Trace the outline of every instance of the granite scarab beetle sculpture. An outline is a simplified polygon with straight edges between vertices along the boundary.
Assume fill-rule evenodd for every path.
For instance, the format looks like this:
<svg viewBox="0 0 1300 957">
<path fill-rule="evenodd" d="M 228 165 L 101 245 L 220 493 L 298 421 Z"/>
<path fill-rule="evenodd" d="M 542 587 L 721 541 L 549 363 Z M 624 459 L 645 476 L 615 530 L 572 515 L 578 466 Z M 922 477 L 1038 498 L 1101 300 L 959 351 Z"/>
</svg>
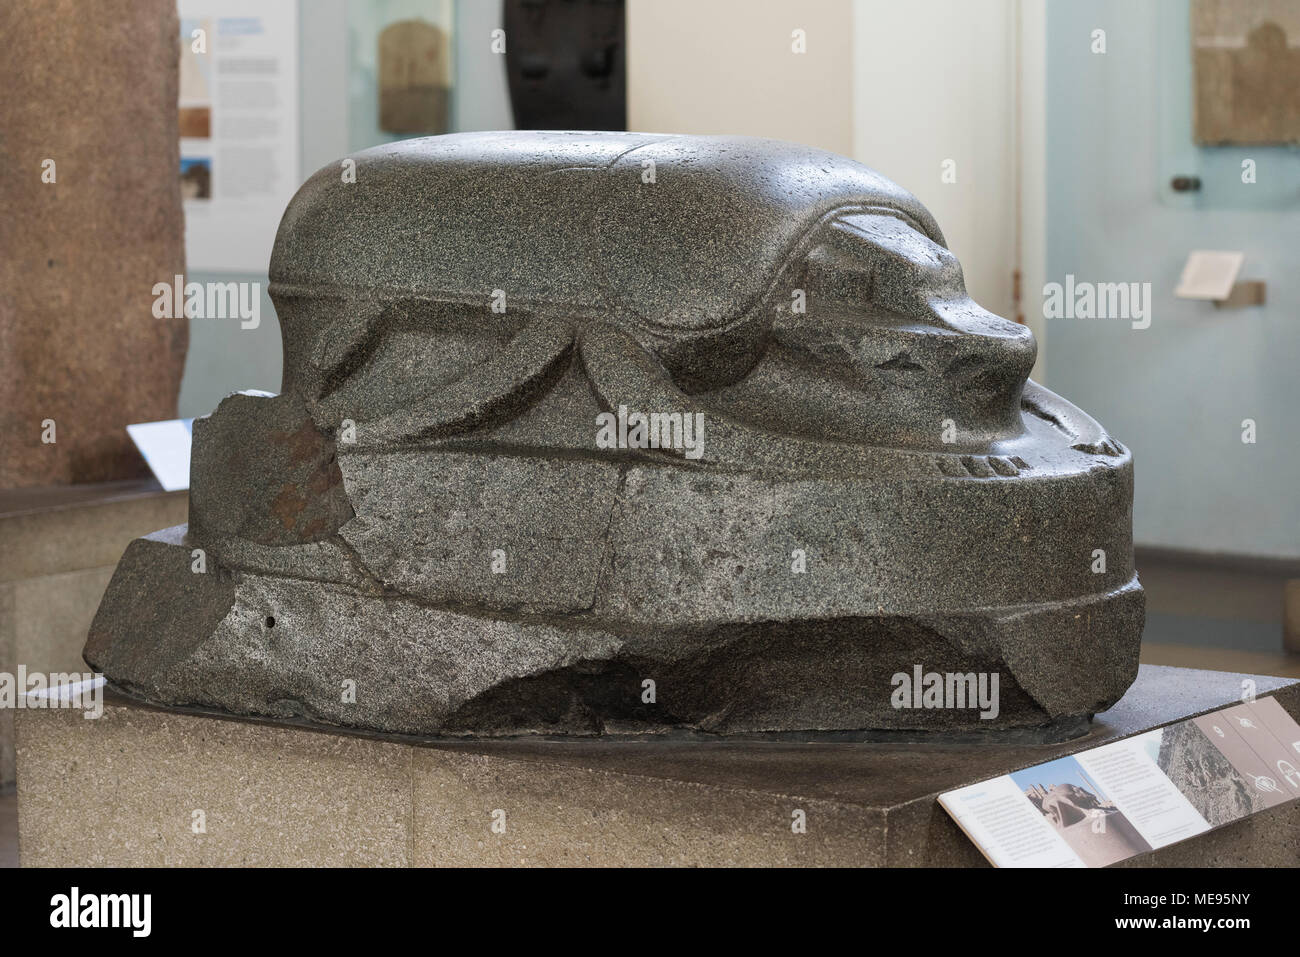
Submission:
<svg viewBox="0 0 1300 957">
<path fill-rule="evenodd" d="M 90 632 L 85 657 L 122 692 L 158 704 L 410 735 L 551 733 L 1009 730 L 1070 735 L 1121 696 L 1136 674 L 1144 600 L 1131 563 L 1131 455 L 1079 409 L 1027 379 L 1036 351 L 1029 330 L 976 306 L 932 216 L 909 194 L 858 163 L 804 146 L 755 139 L 607 133 L 456 134 L 377 147 L 314 174 L 284 213 L 269 270 L 285 348 L 281 394 L 233 394 L 194 426 L 189 524 L 134 541 L 117 570 Z M 993 705 L 976 703 L 975 685 L 997 691 Z"/>
</svg>

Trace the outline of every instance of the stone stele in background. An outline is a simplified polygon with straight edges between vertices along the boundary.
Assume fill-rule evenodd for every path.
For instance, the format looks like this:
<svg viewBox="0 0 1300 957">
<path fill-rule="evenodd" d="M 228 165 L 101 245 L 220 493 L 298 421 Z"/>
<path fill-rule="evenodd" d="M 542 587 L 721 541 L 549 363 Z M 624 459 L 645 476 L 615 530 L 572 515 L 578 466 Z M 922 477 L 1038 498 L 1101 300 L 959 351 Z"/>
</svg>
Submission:
<svg viewBox="0 0 1300 957">
<path fill-rule="evenodd" d="M 0 62 L 0 399 L 0 489 L 126 479 L 149 474 L 124 429 L 128 423 L 174 418 L 188 339 L 187 320 L 154 318 L 152 288 L 184 272 L 184 225 L 180 191 L 177 101 L 179 28 L 174 0 L 113 0 L 75 5 L 37 0 L 11 0 L 0 5 L 0 36 L 8 41 Z"/>
<path fill-rule="evenodd" d="M 442 133 L 447 130 L 450 99 L 449 41 L 446 33 L 435 25 L 419 20 L 408 20 L 390 24 L 379 34 L 378 49 L 379 128 L 389 133 Z"/>
<path fill-rule="evenodd" d="M 1292 145 L 1300 143 L 1300 4 L 1288 0 L 1193 0 L 1191 10 L 1194 82 L 1193 102 L 1195 141 L 1200 146 L 1246 145 Z"/>
<path fill-rule="evenodd" d="M 558 733 L 1013 731 L 1049 738 L 1081 733 L 1090 715 L 1115 703 L 1136 676 L 1145 602 L 1131 562 L 1131 455 L 1079 409 L 1026 379 L 1037 350 L 1030 331 L 976 306 L 934 220 L 913 197 L 866 167 L 820 150 L 760 139 L 604 133 L 470 133 L 396 143 L 357 154 L 355 183 L 332 164 L 310 178 L 285 212 L 269 269 L 286 355 L 282 394 L 233 394 L 195 425 L 189 523 L 134 541 L 118 567 L 92 627 L 84 655 L 119 691 L 154 704 L 407 735 Z M 998 678 L 996 716 L 972 702 L 901 696 L 917 671 Z"/>
</svg>

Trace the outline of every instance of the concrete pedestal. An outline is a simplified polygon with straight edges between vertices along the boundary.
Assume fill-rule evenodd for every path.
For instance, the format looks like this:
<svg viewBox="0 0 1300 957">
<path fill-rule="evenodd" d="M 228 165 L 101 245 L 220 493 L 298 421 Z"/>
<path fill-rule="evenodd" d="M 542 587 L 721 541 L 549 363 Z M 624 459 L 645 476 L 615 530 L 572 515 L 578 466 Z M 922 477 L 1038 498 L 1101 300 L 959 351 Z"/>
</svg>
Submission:
<svg viewBox="0 0 1300 957">
<path fill-rule="evenodd" d="M 88 628 L 119 559 L 131 539 L 186 519 L 187 492 L 165 492 L 151 479 L 0 491 L 0 657 L 0 672 L 14 674 L 19 665 L 45 674 L 88 671 L 81 655 Z M 0 791 L 14 783 L 13 711 L 0 708 Z"/>
<path fill-rule="evenodd" d="M 1136 684 L 1116 707 L 1097 717 L 1088 736 L 1058 745 L 978 745 L 702 739 L 632 740 L 388 741 L 155 710 L 110 697 L 99 721 L 68 710 L 18 711 L 20 856 L 27 865 L 717 865 L 984 866 L 984 859 L 936 803 L 938 793 L 1238 702 L 1246 675 L 1143 666 Z M 1300 860 L 1300 804 L 1291 803 L 1128 862 L 1140 866 L 1295 866 Z M 1300 682 L 1251 676 L 1259 695 L 1273 694 L 1292 715 L 1300 714 Z M 806 817 L 806 834 L 791 830 L 796 810 Z"/>
</svg>

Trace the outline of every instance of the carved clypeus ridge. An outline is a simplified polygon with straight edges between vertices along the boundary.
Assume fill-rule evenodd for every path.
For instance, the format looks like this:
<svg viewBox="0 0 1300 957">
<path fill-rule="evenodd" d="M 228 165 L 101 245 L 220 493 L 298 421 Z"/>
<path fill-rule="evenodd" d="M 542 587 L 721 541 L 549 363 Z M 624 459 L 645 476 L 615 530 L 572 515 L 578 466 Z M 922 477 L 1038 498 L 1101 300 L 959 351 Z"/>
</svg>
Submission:
<svg viewBox="0 0 1300 957">
<path fill-rule="evenodd" d="M 285 374 L 280 395 L 235 394 L 195 425 L 189 525 L 132 543 L 96 616 L 85 655 L 121 690 L 154 703 L 400 734 L 609 733 L 685 729 L 711 732 L 1074 729 L 1119 698 L 1135 674 L 1144 603 L 1131 561 L 1132 456 L 1082 411 L 1027 378 L 1037 350 L 1029 331 L 973 303 L 936 222 L 912 196 L 858 163 L 805 147 L 747 138 L 544 132 L 464 134 L 391 144 L 355 155 L 356 182 L 343 182 L 332 164 L 307 181 L 284 214 L 269 270 L 284 342 Z M 912 669 L 1000 674 L 1003 703 L 994 721 L 964 710 L 902 711 L 890 705 L 891 675 Z M 598 418 L 630 411 L 700 424 L 696 446 L 607 447 L 596 441 Z M 211 573 L 191 574 L 194 549 L 209 555 Z M 643 681 L 658 682 L 660 698 L 643 702 Z M 338 700 L 344 681 L 359 688 L 355 702 Z"/>
<path fill-rule="evenodd" d="M 1018 455 L 1009 457 L 961 455 L 963 456 L 941 455 L 934 459 L 940 473 L 951 478 L 983 478 L 1014 477 L 1033 467 Z"/>
</svg>

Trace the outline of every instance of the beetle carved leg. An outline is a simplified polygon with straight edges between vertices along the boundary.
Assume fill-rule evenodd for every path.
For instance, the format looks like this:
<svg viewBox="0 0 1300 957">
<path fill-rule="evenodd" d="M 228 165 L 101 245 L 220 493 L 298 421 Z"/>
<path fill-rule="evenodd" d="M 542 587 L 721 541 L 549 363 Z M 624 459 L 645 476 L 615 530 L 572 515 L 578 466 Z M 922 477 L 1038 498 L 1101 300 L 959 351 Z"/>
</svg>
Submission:
<svg viewBox="0 0 1300 957">
<path fill-rule="evenodd" d="M 488 361 L 469 370 L 459 378 L 414 400 L 410 408 L 358 426 L 356 448 L 373 448 L 433 440 L 461 434 L 481 426 L 515 417 L 545 392 L 561 365 L 570 358 L 574 340 L 574 331 L 569 323 L 551 318 L 538 318 L 517 333 L 506 348 Z"/>
</svg>

